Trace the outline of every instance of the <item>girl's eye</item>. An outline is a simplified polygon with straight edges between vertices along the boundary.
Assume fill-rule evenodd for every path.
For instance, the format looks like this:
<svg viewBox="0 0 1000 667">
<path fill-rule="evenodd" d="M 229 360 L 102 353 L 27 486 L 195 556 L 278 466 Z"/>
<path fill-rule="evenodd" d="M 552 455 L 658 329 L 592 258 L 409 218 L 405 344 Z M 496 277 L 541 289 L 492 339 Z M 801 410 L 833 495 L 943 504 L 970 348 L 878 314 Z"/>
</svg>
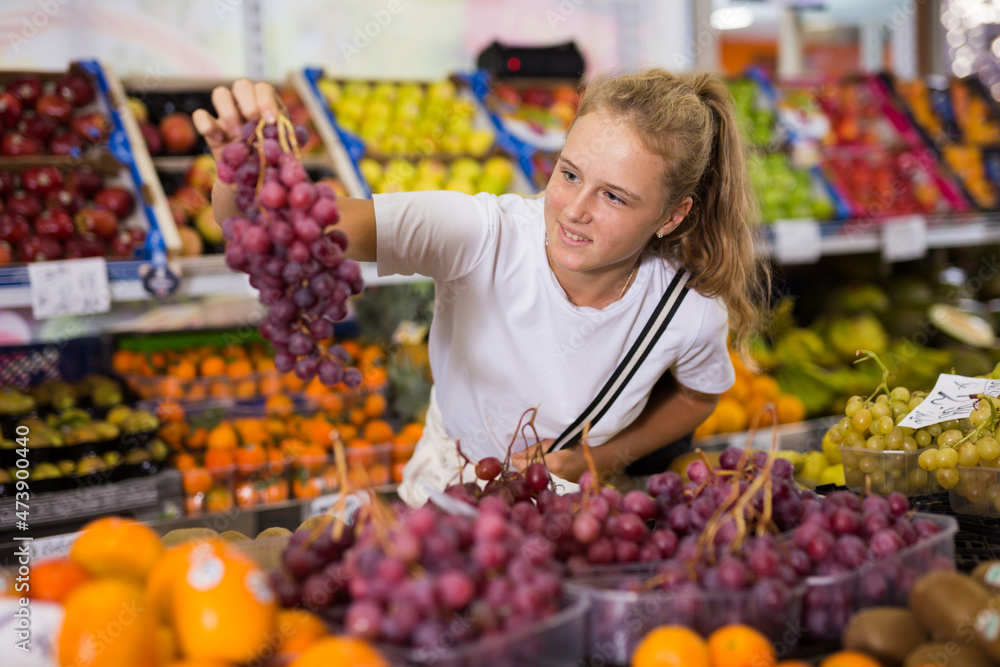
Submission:
<svg viewBox="0 0 1000 667">
<path fill-rule="evenodd" d="M 578 179 L 577 175 L 573 172 L 564 170 L 563 173 L 566 180 L 572 182 L 576 182 Z"/>
<path fill-rule="evenodd" d="M 605 192 L 608 198 L 612 203 L 617 204 L 624 203 L 624 200 L 619 197 L 615 194 L 611 192 Z"/>
</svg>

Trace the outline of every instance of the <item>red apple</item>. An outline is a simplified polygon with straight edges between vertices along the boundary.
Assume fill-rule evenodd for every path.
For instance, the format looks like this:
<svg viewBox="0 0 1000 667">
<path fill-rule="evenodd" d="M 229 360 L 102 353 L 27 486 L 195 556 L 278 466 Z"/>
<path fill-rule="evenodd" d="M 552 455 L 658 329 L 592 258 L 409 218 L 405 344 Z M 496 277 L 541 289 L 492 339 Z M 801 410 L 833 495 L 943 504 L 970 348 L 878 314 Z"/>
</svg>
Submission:
<svg viewBox="0 0 1000 667">
<path fill-rule="evenodd" d="M 55 190 L 61 187 L 63 183 L 63 176 L 57 168 L 50 166 L 40 166 L 27 168 L 21 174 L 21 185 L 24 190 L 30 194 L 40 197 L 44 197 L 50 191 Z"/>
<path fill-rule="evenodd" d="M 42 94 L 42 81 L 38 76 L 31 74 L 25 74 L 15 78 L 9 82 L 7 88 L 11 92 L 21 100 L 25 107 L 33 107 Z"/>
<path fill-rule="evenodd" d="M 16 244 L 30 235 L 31 231 L 28 219 L 21 215 L 7 211 L 0 214 L 0 240 L 6 241 L 12 244 Z"/>
<path fill-rule="evenodd" d="M 60 130 L 48 141 L 48 147 L 49 151 L 52 155 L 67 156 L 73 156 L 81 154 L 82 143 L 79 137 L 65 130 Z"/>
<path fill-rule="evenodd" d="M 180 202 L 173 197 L 168 197 L 168 205 L 175 223 L 178 226 L 187 224 L 188 218 Z"/>
<path fill-rule="evenodd" d="M 5 265 L 13 262 L 13 250 L 11 246 L 8 242 L 0 240 L 0 265 Z"/>
<path fill-rule="evenodd" d="M 75 230 L 73 219 L 64 211 L 46 210 L 35 219 L 34 225 L 36 234 L 61 240 L 65 240 L 73 236 Z"/>
<path fill-rule="evenodd" d="M 111 186 L 113 187 L 107 187 L 96 193 L 93 198 L 94 203 L 102 206 L 112 211 L 120 222 L 125 219 L 135 210 L 135 200 L 131 193 L 127 189 Z"/>
<path fill-rule="evenodd" d="M 45 94 L 40 96 L 34 106 L 36 113 L 40 116 L 52 118 L 60 124 L 66 124 L 73 113 L 73 106 L 67 101 L 55 94 Z"/>
<path fill-rule="evenodd" d="M 90 166 L 83 166 L 69 173 L 65 181 L 68 189 L 77 191 L 85 198 L 93 197 L 96 193 L 104 187 L 104 177 L 101 172 Z"/>
<path fill-rule="evenodd" d="M 44 153 L 44 145 L 36 139 L 30 138 L 13 131 L 7 131 L 0 140 L 0 156 L 8 156 L 12 157 L 21 156 L 40 155 Z"/>
<path fill-rule="evenodd" d="M 78 193 L 64 188 L 59 189 L 48 192 L 45 198 L 45 206 L 47 209 L 60 210 L 64 211 L 70 215 L 74 215 L 86 203 L 83 197 Z"/>
<path fill-rule="evenodd" d="M 63 257 L 63 252 L 62 247 L 55 238 L 47 237 L 34 236 L 24 239 L 17 246 L 19 261 L 30 262 L 60 259 Z"/>
<path fill-rule="evenodd" d="M 12 172 L 4 171 L 0 171 L 0 197 L 5 198 L 12 194 L 15 190 L 16 186 L 16 180 L 15 176 Z"/>
<path fill-rule="evenodd" d="M 189 153 L 197 146 L 197 133 L 190 116 L 186 113 L 176 112 L 163 117 L 159 124 L 159 128 L 168 152 L 175 154 L 184 154 Z"/>
<path fill-rule="evenodd" d="M 156 156 L 162 153 L 163 149 L 163 141 L 160 135 L 159 131 L 155 125 L 148 121 L 140 121 L 140 128 L 148 148 L 150 155 Z"/>
<path fill-rule="evenodd" d="M 198 213 L 211 204 L 208 198 L 200 191 L 188 185 L 184 185 L 177 189 L 173 196 L 185 214 L 190 217 L 194 217 Z"/>
<path fill-rule="evenodd" d="M 17 126 L 17 131 L 26 137 L 35 139 L 42 143 L 48 141 L 55 133 L 59 128 L 58 123 L 51 117 L 38 115 L 34 112 L 27 112 L 22 117 Z"/>
<path fill-rule="evenodd" d="M 68 239 L 65 243 L 65 258 L 70 259 L 89 257 L 101 257 L 106 255 L 106 248 L 104 242 L 93 235 L 89 234 L 85 234 Z"/>
<path fill-rule="evenodd" d="M 93 143 L 98 143 L 104 140 L 110 130 L 110 120 L 102 114 L 97 112 L 91 112 L 74 115 L 71 121 L 71 129 L 74 134 L 84 140 Z"/>
<path fill-rule="evenodd" d="M 115 215 L 109 209 L 93 206 L 86 206 L 76 213 L 74 220 L 78 231 L 82 234 L 89 233 L 106 240 L 113 238 L 118 229 L 118 221 Z"/>
<path fill-rule="evenodd" d="M 0 122 L 4 126 L 10 128 L 16 126 L 22 114 L 23 107 L 20 99 L 11 92 L 7 91 L 0 94 Z"/>
<path fill-rule="evenodd" d="M 94 101 L 95 97 L 95 90 L 93 85 L 86 77 L 73 74 L 69 74 L 60 78 L 56 83 L 56 93 L 74 107 L 82 107 Z"/>
<path fill-rule="evenodd" d="M 42 210 L 41 202 L 38 197 L 23 190 L 19 190 L 6 199 L 5 202 L 7 211 L 23 216 L 29 220 L 35 218 Z"/>
<path fill-rule="evenodd" d="M 137 245 L 136 241 L 130 232 L 125 230 L 120 230 L 110 242 L 109 247 L 109 254 L 113 257 L 130 258 L 134 256 Z"/>
</svg>

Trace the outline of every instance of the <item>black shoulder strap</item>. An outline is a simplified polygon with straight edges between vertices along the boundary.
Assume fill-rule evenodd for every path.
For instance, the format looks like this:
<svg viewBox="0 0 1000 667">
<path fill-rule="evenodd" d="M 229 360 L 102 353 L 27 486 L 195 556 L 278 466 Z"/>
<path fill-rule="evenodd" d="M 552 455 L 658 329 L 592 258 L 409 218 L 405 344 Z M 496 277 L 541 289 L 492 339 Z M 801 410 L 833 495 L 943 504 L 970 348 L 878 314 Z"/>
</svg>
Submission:
<svg viewBox="0 0 1000 667">
<path fill-rule="evenodd" d="M 555 441 L 548 451 L 553 452 L 577 443 L 583 432 L 584 425 L 589 423 L 591 427 L 602 417 L 624 389 L 672 319 L 688 290 L 686 284 L 690 276 L 683 268 L 678 270 L 663 296 L 637 339 L 594 400 L 584 411 Z"/>
</svg>

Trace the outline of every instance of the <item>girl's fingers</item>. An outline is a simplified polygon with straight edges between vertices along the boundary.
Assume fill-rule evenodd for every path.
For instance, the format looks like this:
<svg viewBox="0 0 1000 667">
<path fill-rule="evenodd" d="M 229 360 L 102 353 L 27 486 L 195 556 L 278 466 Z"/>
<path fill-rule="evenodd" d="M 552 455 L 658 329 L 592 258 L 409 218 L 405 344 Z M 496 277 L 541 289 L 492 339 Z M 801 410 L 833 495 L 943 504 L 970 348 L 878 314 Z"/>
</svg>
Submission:
<svg viewBox="0 0 1000 667">
<path fill-rule="evenodd" d="M 260 118 L 260 109 L 255 91 L 256 87 L 254 83 L 244 77 L 235 81 L 232 86 L 232 94 L 240 117 L 236 128 L 238 132 L 241 125 L 246 121 L 252 121 L 257 122 Z"/>
<path fill-rule="evenodd" d="M 218 122 L 230 137 L 239 136 L 240 128 L 244 120 L 237 105 L 234 95 L 238 85 L 234 84 L 232 92 L 224 86 L 217 87 L 212 91 L 211 98 L 213 104 L 218 115 Z"/>
<path fill-rule="evenodd" d="M 273 123 L 276 121 L 278 108 L 278 101 L 274 87 L 270 84 L 266 82 L 258 82 L 253 85 L 257 106 L 261 115 L 267 123 Z"/>
<path fill-rule="evenodd" d="M 203 109 L 198 109 L 192 115 L 192 120 L 197 131 L 204 137 L 210 148 L 214 149 L 217 146 L 226 143 L 227 138 L 227 134 L 225 130 L 213 116 L 207 111 Z"/>
</svg>

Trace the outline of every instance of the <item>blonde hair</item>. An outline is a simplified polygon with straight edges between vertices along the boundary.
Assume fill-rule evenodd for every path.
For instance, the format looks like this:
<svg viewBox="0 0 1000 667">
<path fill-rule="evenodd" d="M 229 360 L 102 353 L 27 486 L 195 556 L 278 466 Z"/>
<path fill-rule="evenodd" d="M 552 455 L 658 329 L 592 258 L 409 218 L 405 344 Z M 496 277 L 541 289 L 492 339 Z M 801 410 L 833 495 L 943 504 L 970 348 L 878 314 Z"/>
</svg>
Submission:
<svg viewBox="0 0 1000 667">
<path fill-rule="evenodd" d="M 661 239 L 651 238 L 657 254 L 682 266 L 692 274 L 690 286 L 706 296 L 721 298 L 726 305 L 739 350 L 745 353 L 748 337 L 757 327 L 770 290 L 770 275 L 755 248 L 755 227 L 759 219 L 746 166 L 747 159 L 729 91 L 723 82 L 707 74 L 675 74 L 656 67 L 633 73 L 597 76 L 586 88 L 577 117 L 597 111 L 628 122 L 650 152 L 663 157 L 668 166 L 663 176 L 665 190 L 664 219 L 689 196 L 694 201 L 689 213 L 677 228 Z"/>
</svg>

